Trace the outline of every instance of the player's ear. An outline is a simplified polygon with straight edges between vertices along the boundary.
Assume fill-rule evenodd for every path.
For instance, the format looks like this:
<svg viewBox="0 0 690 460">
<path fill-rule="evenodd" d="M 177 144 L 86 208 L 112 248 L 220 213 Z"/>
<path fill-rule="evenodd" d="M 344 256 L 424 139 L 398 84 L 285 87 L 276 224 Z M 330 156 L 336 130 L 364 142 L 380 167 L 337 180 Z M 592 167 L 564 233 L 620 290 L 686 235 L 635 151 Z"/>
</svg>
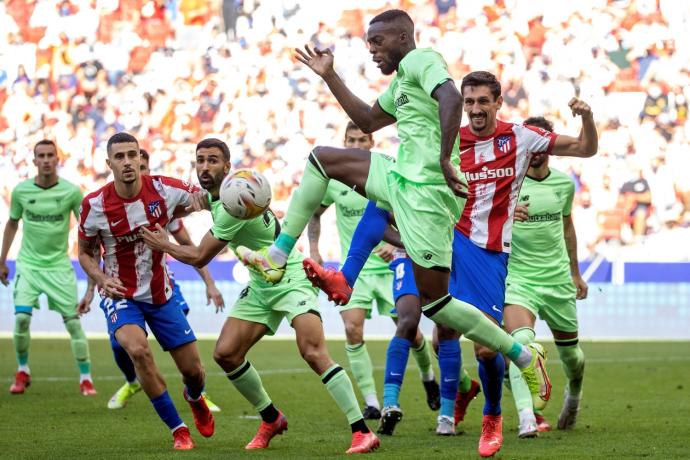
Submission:
<svg viewBox="0 0 690 460">
<path fill-rule="evenodd" d="M 106 163 L 109 168 L 112 169 L 111 162 L 110 158 L 106 158 Z"/>
<path fill-rule="evenodd" d="M 500 96 L 497 99 L 497 104 L 499 109 L 501 108 L 504 100 L 502 95 L 498 95 Z"/>
</svg>

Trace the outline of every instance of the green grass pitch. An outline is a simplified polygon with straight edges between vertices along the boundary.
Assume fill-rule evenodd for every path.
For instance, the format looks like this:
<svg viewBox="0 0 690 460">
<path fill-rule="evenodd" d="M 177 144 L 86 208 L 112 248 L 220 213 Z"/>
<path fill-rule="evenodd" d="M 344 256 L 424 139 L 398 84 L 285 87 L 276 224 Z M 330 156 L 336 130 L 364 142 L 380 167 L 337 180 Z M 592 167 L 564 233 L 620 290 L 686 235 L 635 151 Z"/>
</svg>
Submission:
<svg viewBox="0 0 690 460">
<path fill-rule="evenodd" d="M 87 399 L 78 393 L 77 373 L 67 340 L 33 340 L 30 361 L 34 382 L 24 395 L 12 396 L 7 392 L 16 366 L 10 338 L 0 342 L 1 379 L 0 406 L 0 458 L 74 459 L 81 458 L 145 459 L 316 458 L 343 456 L 350 441 L 350 431 L 344 418 L 319 381 L 300 358 L 293 341 L 267 341 L 258 345 L 248 357 L 262 375 L 263 383 L 276 404 L 289 418 L 289 431 L 275 439 L 267 451 L 246 453 L 243 448 L 255 432 L 259 422 L 253 409 L 239 395 L 212 360 L 213 341 L 199 341 L 201 355 L 208 373 L 207 392 L 223 411 L 216 415 L 216 432 L 213 438 L 204 439 L 191 427 L 197 448 L 189 452 L 173 452 L 171 436 L 142 393 L 136 395 L 128 407 L 118 411 L 107 410 L 106 401 L 122 382 L 105 340 L 90 341 L 97 397 Z M 690 398 L 690 342 L 595 343 L 585 342 L 583 346 L 587 359 L 583 408 L 576 429 L 570 432 L 552 431 L 537 439 L 521 440 L 517 439 L 515 408 L 509 391 L 504 394 L 504 445 L 497 459 L 557 459 L 688 458 Z M 417 371 L 411 358 L 401 396 L 404 418 L 393 437 L 383 437 L 381 448 L 371 456 L 378 459 L 479 458 L 476 450 L 481 422 L 482 395 L 470 405 L 462 436 L 443 438 L 435 436 L 435 415 L 427 408 Z M 181 381 L 170 358 L 154 343 L 156 358 L 183 419 L 193 426 L 190 408 L 183 402 Z M 549 344 L 550 372 L 554 385 L 553 398 L 545 413 L 554 426 L 561 404 L 564 377 L 553 346 Z M 374 362 L 378 387 L 382 387 L 386 342 L 369 342 L 368 346 Z M 328 342 L 333 357 L 345 367 L 347 363 L 342 342 Z M 476 376 L 476 365 L 468 343 L 463 343 L 465 363 L 471 375 Z"/>
</svg>

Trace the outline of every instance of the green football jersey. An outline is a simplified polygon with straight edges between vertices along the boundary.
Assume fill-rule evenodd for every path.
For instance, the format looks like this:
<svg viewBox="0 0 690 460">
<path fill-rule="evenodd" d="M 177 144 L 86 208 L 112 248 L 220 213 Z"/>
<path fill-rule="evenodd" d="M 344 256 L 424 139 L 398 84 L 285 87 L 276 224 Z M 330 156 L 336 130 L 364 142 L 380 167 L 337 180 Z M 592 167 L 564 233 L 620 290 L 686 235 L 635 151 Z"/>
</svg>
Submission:
<svg viewBox="0 0 690 460">
<path fill-rule="evenodd" d="M 211 209 L 213 224 L 211 231 L 215 238 L 225 242 L 234 252 L 237 246 L 244 246 L 252 250 L 257 250 L 271 245 L 280 232 L 280 226 L 273 212 L 268 209 L 263 215 L 247 220 L 241 220 L 233 217 L 225 211 L 220 200 L 212 200 Z M 293 250 L 288 258 L 286 273 L 290 274 L 296 271 L 303 275 L 302 262 L 304 256 L 297 250 Z M 261 274 L 250 268 L 250 277 L 252 281 L 263 285 L 273 285 L 265 281 Z"/>
<path fill-rule="evenodd" d="M 36 184 L 33 178 L 22 182 L 12 191 L 11 196 L 10 218 L 14 220 L 23 220 L 23 236 L 17 262 L 29 268 L 42 269 L 71 268 L 68 252 L 68 238 L 70 227 L 70 212 L 78 219 L 82 196 L 79 187 L 64 179 L 60 178 L 54 186 L 47 188 L 42 188 Z"/>
<path fill-rule="evenodd" d="M 564 238 L 563 217 L 570 216 L 574 192 L 574 183 L 569 176 L 552 168 L 549 175 L 541 181 L 526 177 L 521 188 L 518 203 L 529 202 L 529 221 L 514 223 L 512 235 L 512 250 L 509 258 L 508 275 L 508 282 L 518 282 L 523 281 L 543 285 L 555 285 L 571 282 L 569 259 Z"/>
<path fill-rule="evenodd" d="M 379 104 L 383 110 L 396 119 L 400 142 L 397 161 L 392 171 L 397 175 L 411 182 L 423 184 L 445 184 L 440 164 L 441 130 L 439 115 L 439 103 L 431 96 L 435 89 L 448 80 L 452 80 L 445 62 L 440 54 L 429 48 L 411 50 L 400 62 L 396 75 L 385 92 L 378 99 Z M 450 161 L 457 167 L 459 163 L 458 141 L 457 138 Z"/>
<path fill-rule="evenodd" d="M 369 201 L 343 183 L 334 180 L 330 180 L 325 196 L 322 202 L 323 206 L 329 206 L 334 203 L 336 207 L 336 224 L 340 241 L 341 251 L 341 262 L 344 261 L 352 241 L 352 237 Z M 362 274 L 385 273 L 389 273 L 388 263 L 379 256 L 372 253 L 368 259 L 362 270 Z"/>
</svg>

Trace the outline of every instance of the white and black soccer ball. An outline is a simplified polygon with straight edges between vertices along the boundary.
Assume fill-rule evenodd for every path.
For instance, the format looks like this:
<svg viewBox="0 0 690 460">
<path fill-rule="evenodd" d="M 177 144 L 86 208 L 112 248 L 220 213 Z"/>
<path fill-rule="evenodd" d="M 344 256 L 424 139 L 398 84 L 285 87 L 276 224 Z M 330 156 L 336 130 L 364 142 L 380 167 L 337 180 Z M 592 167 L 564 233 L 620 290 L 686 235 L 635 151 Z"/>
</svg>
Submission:
<svg viewBox="0 0 690 460">
<path fill-rule="evenodd" d="M 219 196 L 225 211 L 232 216 L 239 219 L 246 220 L 251 219 L 263 214 L 269 206 L 271 202 L 271 189 L 268 180 L 261 173 L 248 169 L 241 169 L 235 171 L 224 178 L 220 188 Z"/>
</svg>

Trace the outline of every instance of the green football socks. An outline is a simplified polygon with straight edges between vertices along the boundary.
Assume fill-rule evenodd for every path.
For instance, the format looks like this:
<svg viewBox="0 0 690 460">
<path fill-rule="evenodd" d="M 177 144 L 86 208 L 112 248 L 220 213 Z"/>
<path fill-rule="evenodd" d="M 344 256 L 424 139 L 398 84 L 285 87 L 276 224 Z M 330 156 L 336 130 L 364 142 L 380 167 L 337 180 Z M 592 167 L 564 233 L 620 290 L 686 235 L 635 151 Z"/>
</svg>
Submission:
<svg viewBox="0 0 690 460">
<path fill-rule="evenodd" d="M 362 413 L 358 406 L 358 403 L 350 380 L 346 373 L 338 364 L 334 364 L 320 376 L 322 381 L 340 409 L 347 416 L 348 423 L 353 424 L 358 421 L 362 420 Z"/>
<path fill-rule="evenodd" d="M 509 372 L 512 395 L 515 402 L 518 413 L 526 409 L 533 410 L 533 401 L 532 396 L 520 370 L 515 364 L 511 362 L 509 368 Z M 514 330 L 512 336 L 521 344 L 526 345 L 533 342 L 535 338 L 535 333 L 533 328 L 525 327 Z"/>
<path fill-rule="evenodd" d="M 569 393 L 575 397 L 579 396 L 582 390 L 582 385 L 585 361 L 584 354 L 578 343 L 578 338 L 568 340 L 557 340 L 555 341 L 565 374 L 568 379 L 568 383 Z"/>
<path fill-rule="evenodd" d="M 13 333 L 13 340 L 18 366 L 27 366 L 29 353 L 30 341 L 30 323 L 32 318 L 30 314 L 17 312 L 15 315 L 15 325 Z"/>
<path fill-rule="evenodd" d="M 271 404 L 271 400 L 264 389 L 259 374 L 250 362 L 246 361 L 236 369 L 226 374 L 228 378 L 244 398 L 252 404 L 258 411 L 262 411 Z"/>
<path fill-rule="evenodd" d="M 65 326 L 70 336 L 70 343 L 73 354 L 76 360 L 79 371 L 81 375 L 88 376 L 90 373 L 90 365 L 91 367 L 89 348 L 88 342 L 85 335 L 78 317 L 65 318 Z"/>
<path fill-rule="evenodd" d="M 361 343 L 356 345 L 346 344 L 346 352 L 350 365 L 351 370 L 361 394 L 368 405 L 373 405 L 369 403 L 378 398 L 377 397 L 375 383 L 373 375 L 373 368 L 369 353 L 365 343 Z M 379 408 L 377 405 L 373 407 Z"/>
<path fill-rule="evenodd" d="M 411 349 L 412 355 L 416 362 L 420 372 L 422 380 L 426 382 L 434 379 L 431 357 L 426 338 L 423 338 L 422 344 L 416 348 L 412 347 Z"/>
</svg>

